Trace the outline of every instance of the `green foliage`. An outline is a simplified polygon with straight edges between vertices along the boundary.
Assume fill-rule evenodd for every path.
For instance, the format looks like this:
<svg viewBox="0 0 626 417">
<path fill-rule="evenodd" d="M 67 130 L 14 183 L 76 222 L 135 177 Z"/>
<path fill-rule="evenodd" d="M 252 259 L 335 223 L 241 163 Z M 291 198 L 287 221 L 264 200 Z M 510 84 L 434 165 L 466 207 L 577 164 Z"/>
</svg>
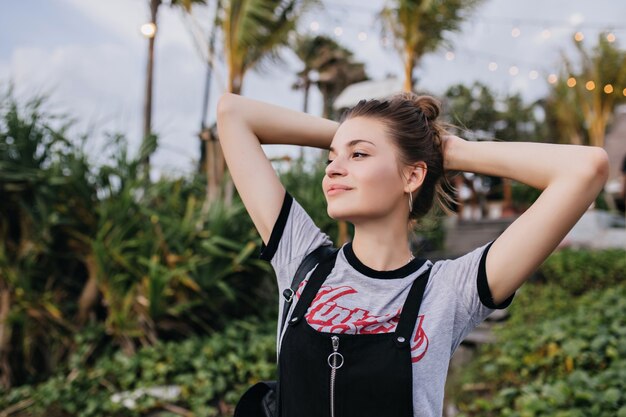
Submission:
<svg viewBox="0 0 626 417">
<path fill-rule="evenodd" d="M 511 188 L 513 205 L 518 212 L 522 212 L 529 208 L 536 200 L 540 195 L 542 191 L 535 188 L 522 183 L 516 182 L 512 182 Z"/>
<path fill-rule="evenodd" d="M 0 368 L 9 370 L 0 383 L 11 386 L 35 382 L 49 376 L 77 348 L 71 334 L 91 325 L 101 332 L 92 345 L 95 357 L 110 342 L 131 354 L 138 346 L 200 333 L 205 334 L 221 328 L 232 319 L 252 314 L 264 316 L 274 315 L 276 292 L 269 265 L 257 258 L 261 241 L 239 199 L 228 205 L 220 203 L 205 206 L 205 183 L 199 177 L 166 179 L 150 184 L 140 179 L 140 161 L 156 147 L 156 136 L 145 143 L 137 156 L 129 155 L 126 137 L 114 134 L 100 154 L 106 163 L 93 165 L 82 150 L 87 138 L 75 142 L 67 137 L 69 119 L 45 112 L 43 99 L 33 100 L 22 106 L 9 94 L 0 104 L 0 293 L 9 301 L 7 317 L 0 317 L 3 334 L 12 336 L 0 340 Z"/>
<path fill-rule="evenodd" d="M 626 270 L 626 253 L 622 251 L 603 251 L 593 252 L 564 250 L 553 254 L 541 267 L 542 282 L 529 283 L 520 289 L 510 309 L 511 318 L 495 330 L 499 343 L 482 348 L 478 357 L 466 370 L 464 377 L 467 381 L 481 381 L 489 388 L 477 398 L 475 392 L 463 392 L 457 400 L 464 416 L 500 416 L 517 417 L 550 415 L 559 416 L 613 416 L 626 412 L 626 397 L 622 394 L 626 388 L 626 288 L 623 281 Z"/>
<path fill-rule="evenodd" d="M 77 366 L 56 375 L 38 386 L 23 387 L 7 392 L 0 391 L 0 410 L 22 401 L 34 399 L 34 405 L 27 409 L 30 415 L 41 416 L 56 414 L 80 417 L 122 416 L 142 416 L 158 410 L 164 411 L 169 403 L 187 410 L 198 416 L 232 416 L 233 407 L 248 386 L 262 380 L 274 379 L 276 370 L 275 321 L 261 322 L 255 318 L 233 322 L 224 330 L 209 337 L 192 337 L 180 342 L 160 342 L 152 346 L 139 349 L 132 357 L 119 352 L 101 357 L 93 366 L 88 368 Z M 131 410 L 123 406 L 120 401 L 114 401 L 114 394 L 169 385 L 180 387 L 180 396 L 175 400 L 161 400 L 146 394 L 135 399 L 135 407 Z M 81 362 L 72 356 L 69 364 Z"/>
<path fill-rule="evenodd" d="M 597 251 L 565 249 L 556 252 L 549 257 L 539 269 L 540 274 L 546 282 L 552 283 L 566 289 L 572 296 L 577 296 L 593 289 L 602 289 L 622 283 L 626 275 L 626 251 L 617 249 Z"/>
<path fill-rule="evenodd" d="M 461 130 L 469 130 L 476 139 L 489 140 L 499 139 L 509 141 L 535 141 L 543 136 L 542 129 L 543 124 L 537 119 L 535 112 L 535 103 L 525 104 L 519 94 L 499 96 L 479 81 L 468 87 L 462 84 L 454 85 L 448 88 L 445 94 L 448 121 L 453 125 L 460 126 Z"/>
</svg>

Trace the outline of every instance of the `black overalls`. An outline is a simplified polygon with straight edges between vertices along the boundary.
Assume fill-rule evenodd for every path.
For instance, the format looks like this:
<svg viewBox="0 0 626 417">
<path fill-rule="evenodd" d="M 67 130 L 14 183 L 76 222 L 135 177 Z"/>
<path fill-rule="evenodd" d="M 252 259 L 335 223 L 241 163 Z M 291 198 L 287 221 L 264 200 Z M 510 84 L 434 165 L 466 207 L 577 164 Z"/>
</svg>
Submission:
<svg viewBox="0 0 626 417">
<path fill-rule="evenodd" d="M 282 340 L 279 358 L 279 417 L 413 417 L 412 385 L 412 364 L 410 342 L 418 315 L 419 309 L 431 268 L 429 268 L 415 280 L 404 303 L 395 333 L 375 334 L 336 334 L 316 331 L 306 322 L 305 313 L 332 269 L 336 258 L 336 253 L 317 266 L 305 286 L 302 294 L 295 307 Z"/>
</svg>

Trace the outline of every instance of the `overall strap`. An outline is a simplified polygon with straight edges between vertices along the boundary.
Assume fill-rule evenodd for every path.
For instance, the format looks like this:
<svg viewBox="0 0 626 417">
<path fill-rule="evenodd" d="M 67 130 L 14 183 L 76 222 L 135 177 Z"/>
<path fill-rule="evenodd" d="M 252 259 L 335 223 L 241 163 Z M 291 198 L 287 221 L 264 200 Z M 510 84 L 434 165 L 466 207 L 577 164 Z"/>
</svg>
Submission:
<svg viewBox="0 0 626 417">
<path fill-rule="evenodd" d="M 299 322 L 304 316 L 308 308 L 315 297 L 324 281 L 332 270 L 334 266 L 338 251 L 339 250 L 334 250 L 330 255 L 321 260 L 319 264 L 310 277 L 308 282 L 304 289 L 304 290 L 297 303 L 288 324 L 293 325 Z"/>
<path fill-rule="evenodd" d="M 395 342 L 398 347 L 408 346 L 413 333 L 418 316 L 423 297 L 429 278 L 432 267 L 432 264 L 414 281 L 401 311 L 400 319 L 395 332 L 396 335 Z"/>
<path fill-rule="evenodd" d="M 283 296 L 285 300 L 283 307 L 283 311 L 280 330 L 281 335 L 284 328 L 285 323 L 289 310 L 299 286 L 305 278 L 307 273 L 310 271 L 323 259 L 337 253 L 339 249 L 331 246 L 321 246 L 306 256 L 298 268 L 292 281 L 291 286 L 283 291 Z"/>
</svg>

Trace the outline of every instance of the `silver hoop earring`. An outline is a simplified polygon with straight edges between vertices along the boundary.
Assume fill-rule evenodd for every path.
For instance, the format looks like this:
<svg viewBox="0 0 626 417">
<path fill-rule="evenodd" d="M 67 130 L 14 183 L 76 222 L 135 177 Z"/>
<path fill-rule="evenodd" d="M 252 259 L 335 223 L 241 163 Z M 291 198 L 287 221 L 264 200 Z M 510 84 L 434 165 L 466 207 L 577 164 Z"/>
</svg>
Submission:
<svg viewBox="0 0 626 417">
<path fill-rule="evenodd" d="M 409 194 L 409 212 L 413 211 L 412 210 L 412 204 L 413 206 L 412 198 L 412 194 L 411 192 L 407 193 Z"/>
</svg>

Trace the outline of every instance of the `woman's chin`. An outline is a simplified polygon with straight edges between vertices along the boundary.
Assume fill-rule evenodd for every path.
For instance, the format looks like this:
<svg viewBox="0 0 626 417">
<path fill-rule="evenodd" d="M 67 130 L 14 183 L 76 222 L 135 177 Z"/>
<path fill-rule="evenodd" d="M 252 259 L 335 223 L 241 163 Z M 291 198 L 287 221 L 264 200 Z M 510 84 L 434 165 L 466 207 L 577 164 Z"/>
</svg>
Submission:
<svg viewBox="0 0 626 417">
<path fill-rule="evenodd" d="M 354 219 L 356 214 L 355 210 L 352 210 L 344 208 L 339 208 L 327 206 L 327 212 L 328 216 L 334 220 L 339 221 L 343 221 L 352 222 Z"/>
</svg>

